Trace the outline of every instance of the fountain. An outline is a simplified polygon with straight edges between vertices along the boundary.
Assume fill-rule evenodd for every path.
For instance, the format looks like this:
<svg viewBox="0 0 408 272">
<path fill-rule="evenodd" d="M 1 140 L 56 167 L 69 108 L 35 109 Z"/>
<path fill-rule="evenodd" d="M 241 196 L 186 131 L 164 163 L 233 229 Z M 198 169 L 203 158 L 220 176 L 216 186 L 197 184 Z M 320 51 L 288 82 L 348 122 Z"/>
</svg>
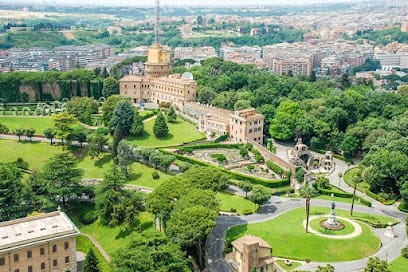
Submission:
<svg viewBox="0 0 408 272">
<path fill-rule="evenodd" d="M 321 227 L 322 227 L 329 230 L 340 230 L 344 228 L 344 224 L 336 220 L 335 207 L 335 203 L 333 199 L 331 206 L 331 210 L 327 220 L 324 220 L 320 222 Z"/>
</svg>

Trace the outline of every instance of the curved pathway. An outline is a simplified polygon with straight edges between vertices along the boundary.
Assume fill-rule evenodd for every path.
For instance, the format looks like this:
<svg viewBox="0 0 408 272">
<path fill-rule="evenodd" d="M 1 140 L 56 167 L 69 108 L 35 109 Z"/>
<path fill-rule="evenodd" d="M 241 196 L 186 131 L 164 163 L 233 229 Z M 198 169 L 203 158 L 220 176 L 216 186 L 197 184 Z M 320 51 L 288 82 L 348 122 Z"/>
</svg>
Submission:
<svg viewBox="0 0 408 272">
<path fill-rule="evenodd" d="M 111 259 L 111 257 L 109 255 L 99 243 L 94 237 L 86 233 L 82 233 L 80 234 L 86 237 L 92 242 L 102 255 L 109 263 Z"/>
<path fill-rule="evenodd" d="M 340 219 L 349 223 L 353 226 L 354 230 L 352 233 L 343 235 L 335 235 L 325 234 L 312 228 L 313 227 L 309 225 L 309 233 L 315 234 L 315 235 L 331 239 L 351 239 L 358 236 L 362 233 L 362 227 L 357 223 L 356 222 L 344 217 L 338 216 L 335 218 Z M 315 219 L 321 218 L 325 217 L 320 215 L 314 215 L 316 216 L 312 216 L 309 218 L 310 222 Z M 306 230 L 306 218 L 303 222 L 303 226 Z"/>
<path fill-rule="evenodd" d="M 272 197 L 268 204 L 264 205 L 258 213 L 246 216 L 220 216 L 217 220 L 216 226 L 208 238 L 206 256 L 207 262 L 207 266 L 210 272 L 233 272 L 224 260 L 224 249 L 226 241 L 225 239 L 227 230 L 234 226 L 262 222 L 272 219 L 290 210 L 304 206 L 304 199 L 290 199 L 278 197 Z M 396 238 L 392 239 L 383 235 L 385 229 L 374 229 L 375 234 L 380 237 L 382 246 L 375 255 L 382 259 L 390 261 L 396 258 L 400 255 L 400 250 L 408 243 L 405 225 L 405 214 L 398 211 L 391 211 L 361 206 L 356 206 L 355 211 L 373 214 L 391 216 L 402 222 L 394 226 L 394 231 Z M 367 263 L 368 257 L 360 260 L 344 262 L 331 263 L 335 268 L 337 272 L 349 272 L 363 270 Z M 318 265 L 325 265 L 325 263 L 310 262 L 312 263 L 305 264 L 298 268 L 300 270 L 315 270 Z M 312 199 L 312 206 L 326 207 L 330 207 L 330 201 L 324 200 Z M 349 210 L 351 204 L 341 203 L 337 203 L 339 209 Z"/>
</svg>

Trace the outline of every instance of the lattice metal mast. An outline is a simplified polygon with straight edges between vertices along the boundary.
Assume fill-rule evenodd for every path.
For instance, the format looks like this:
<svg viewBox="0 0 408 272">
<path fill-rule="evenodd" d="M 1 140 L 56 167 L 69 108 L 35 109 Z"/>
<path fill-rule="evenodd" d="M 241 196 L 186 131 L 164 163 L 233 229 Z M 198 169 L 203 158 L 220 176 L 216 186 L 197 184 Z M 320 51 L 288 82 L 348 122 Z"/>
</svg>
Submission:
<svg viewBox="0 0 408 272">
<path fill-rule="evenodd" d="M 156 44 L 160 44 L 160 5 L 159 0 L 156 0 L 156 9 L 155 14 L 156 18 L 155 23 L 155 42 Z"/>
</svg>

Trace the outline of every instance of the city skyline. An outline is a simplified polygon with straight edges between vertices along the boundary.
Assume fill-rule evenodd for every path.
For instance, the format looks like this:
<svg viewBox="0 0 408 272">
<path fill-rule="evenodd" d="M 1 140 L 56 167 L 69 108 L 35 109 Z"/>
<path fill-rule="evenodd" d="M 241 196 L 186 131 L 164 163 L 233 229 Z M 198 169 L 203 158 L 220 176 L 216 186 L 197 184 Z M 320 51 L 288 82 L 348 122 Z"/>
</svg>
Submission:
<svg viewBox="0 0 408 272">
<path fill-rule="evenodd" d="M 316 4 L 339 3 L 345 2 L 346 3 L 367 2 L 367 0 L 294 0 L 256 0 L 252 1 L 244 0 L 226 0 L 221 2 L 216 0 L 207 0 L 203 5 L 203 1 L 193 0 L 161 0 L 160 3 L 163 6 L 237 6 L 272 5 L 301 5 Z M 112 3 L 112 1 L 106 0 L 61 0 L 57 1 L 47 0 L 38 1 L 34 0 L 16 0 L 15 3 L 40 4 L 46 4 L 51 5 L 55 4 L 80 5 L 95 5 L 93 6 L 101 5 L 108 6 L 106 5 L 119 6 L 154 6 L 155 0 L 143 1 L 122 0 L 120 3 Z M 0 1 L 0 3 L 4 3 L 4 1 Z"/>
</svg>

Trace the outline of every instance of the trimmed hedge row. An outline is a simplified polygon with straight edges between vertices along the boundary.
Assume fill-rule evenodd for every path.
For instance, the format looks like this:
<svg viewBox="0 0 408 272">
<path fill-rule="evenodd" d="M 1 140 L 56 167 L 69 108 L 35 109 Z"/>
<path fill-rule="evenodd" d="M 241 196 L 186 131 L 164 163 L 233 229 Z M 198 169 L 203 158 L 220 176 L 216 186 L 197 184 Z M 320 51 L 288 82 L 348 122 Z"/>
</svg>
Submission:
<svg viewBox="0 0 408 272">
<path fill-rule="evenodd" d="M 398 210 L 402 211 L 403 212 L 408 213 L 408 208 L 405 204 L 404 201 L 400 201 L 402 202 L 398 205 Z M 408 231 L 408 216 L 407 218 L 407 233 Z"/>
<path fill-rule="evenodd" d="M 214 143 L 210 143 L 206 144 L 186 145 L 180 148 L 180 149 L 185 148 L 192 148 L 193 150 L 198 149 L 203 149 L 210 148 L 208 149 L 215 148 L 226 148 L 237 149 L 241 147 L 243 145 L 241 144 L 232 144 Z"/>
<path fill-rule="evenodd" d="M 287 173 L 287 177 L 285 180 L 281 180 L 271 181 L 242 174 L 241 173 L 233 172 L 224 168 L 216 166 L 213 165 L 205 162 L 200 161 L 200 160 L 184 156 L 167 151 L 163 150 L 159 150 L 162 152 L 168 154 L 174 155 L 178 160 L 191 163 L 197 165 L 210 167 L 218 169 L 230 175 L 230 177 L 241 181 L 248 181 L 254 184 L 256 184 L 264 186 L 270 188 L 274 188 L 286 186 L 290 185 L 290 173 L 291 172 Z"/>
<path fill-rule="evenodd" d="M 371 190 L 366 190 L 365 193 L 368 196 L 384 204 L 385 205 L 393 205 L 399 198 L 400 197 L 396 196 L 394 198 L 387 200 L 385 200 L 376 194 L 370 191 Z"/>
<path fill-rule="evenodd" d="M 353 195 L 349 193 L 345 192 L 337 192 L 330 190 L 321 189 L 317 189 L 320 194 L 331 196 L 332 194 L 337 197 L 344 198 L 349 198 L 351 199 Z M 355 198 L 355 200 L 360 201 L 360 203 L 369 207 L 373 206 L 371 202 L 360 197 L 356 195 Z"/>
<path fill-rule="evenodd" d="M 284 172 L 284 170 L 279 166 L 278 165 L 271 161 L 266 161 L 266 163 L 267 167 L 273 171 L 274 172 L 280 175 L 282 175 Z"/>
</svg>

